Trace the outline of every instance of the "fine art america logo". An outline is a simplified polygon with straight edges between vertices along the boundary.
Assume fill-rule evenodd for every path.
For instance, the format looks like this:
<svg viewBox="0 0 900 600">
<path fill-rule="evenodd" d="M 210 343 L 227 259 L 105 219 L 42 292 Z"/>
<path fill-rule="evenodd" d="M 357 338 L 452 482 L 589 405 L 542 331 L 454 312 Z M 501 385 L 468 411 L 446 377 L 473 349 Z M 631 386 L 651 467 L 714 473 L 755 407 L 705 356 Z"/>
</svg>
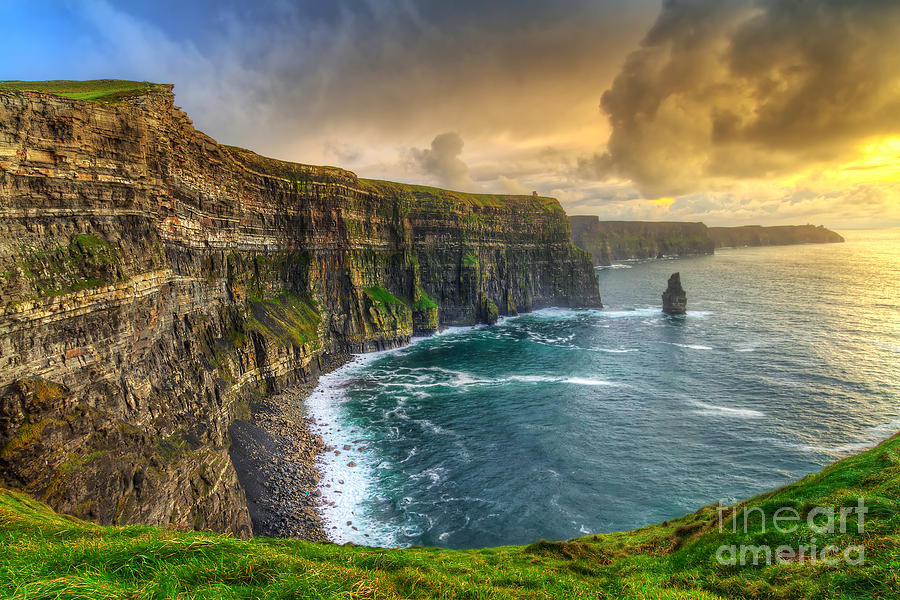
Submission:
<svg viewBox="0 0 900 600">
<path fill-rule="evenodd" d="M 819 563 L 831 566 L 843 562 L 850 565 L 863 565 L 865 558 L 864 546 L 860 545 L 851 545 L 841 548 L 833 544 L 817 547 L 817 539 L 813 536 L 807 543 L 796 546 L 781 545 L 774 548 L 768 545 L 721 545 L 716 552 L 716 560 L 723 565 L 770 565 L 774 563 Z M 863 498 L 859 498 L 856 507 L 817 507 L 810 511 L 806 518 L 806 523 L 812 534 L 824 536 L 847 532 L 849 528 L 855 528 L 858 534 L 865 533 L 865 515 L 870 510 L 865 506 Z M 769 526 L 771 531 L 787 535 L 797 532 L 803 520 L 797 510 L 791 507 L 783 507 L 774 512 L 770 520 L 761 508 L 753 507 L 743 511 L 743 533 L 766 533 Z M 727 508 L 720 505 L 718 515 L 720 533 L 730 532 L 738 533 L 738 515 L 734 514 L 728 527 L 725 521 Z M 758 515 L 761 521 L 750 523 Z"/>
</svg>

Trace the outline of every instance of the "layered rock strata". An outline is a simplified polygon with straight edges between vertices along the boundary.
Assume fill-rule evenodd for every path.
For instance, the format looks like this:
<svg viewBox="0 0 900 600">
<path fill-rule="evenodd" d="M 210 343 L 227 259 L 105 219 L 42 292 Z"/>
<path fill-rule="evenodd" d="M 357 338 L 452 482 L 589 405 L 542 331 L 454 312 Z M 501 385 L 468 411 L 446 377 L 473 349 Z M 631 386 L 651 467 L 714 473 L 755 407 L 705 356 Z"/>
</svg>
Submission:
<svg viewBox="0 0 900 600">
<path fill-rule="evenodd" d="M 672 222 L 601 221 L 595 216 L 571 216 L 570 221 L 573 240 L 576 245 L 591 254 L 595 265 L 605 266 L 619 260 L 655 258 L 663 256 L 679 256 L 713 254 L 715 246 L 713 239 L 709 235 L 708 228 L 702 223 Z"/>
<path fill-rule="evenodd" d="M 58 510 L 103 523 L 144 523 L 250 533 L 246 498 L 229 455 L 229 425 L 249 415 L 249 404 L 298 382 L 312 382 L 332 355 L 389 348 L 407 343 L 414 333 L 434 331 L 442 325 L 474 323 L 547 306 L 601 306 L 589 256 L 571 244 L 567 219 L 558 202 L 549 198 L 484 196 L 360 179 L 346 170 L 281 162 L 220 144 L 194 129 L 188 117 L 173 104 L 172 86 L 153 86 L 148 93 L 113 103 L 92 103 L 33 92 L 0 92 L 0 485 L 25 490 Z"/>
</svg>

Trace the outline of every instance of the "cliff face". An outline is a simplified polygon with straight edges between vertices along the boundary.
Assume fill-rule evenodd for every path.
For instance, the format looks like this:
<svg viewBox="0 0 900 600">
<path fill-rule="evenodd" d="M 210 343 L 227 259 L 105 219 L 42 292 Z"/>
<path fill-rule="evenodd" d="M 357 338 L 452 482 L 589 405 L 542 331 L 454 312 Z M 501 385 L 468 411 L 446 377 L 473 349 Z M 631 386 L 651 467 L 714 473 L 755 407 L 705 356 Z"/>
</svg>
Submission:
<svg viewBox="0 0 900 600">
<path fill-rule="evenodd" d="M 566 216 L 557 202 L 547 198 L 479 196 L 361 179 L 344 170 L 284 163 L 220 144 L 193 129 L 189 118 L 174 105 L 170 86 L 155 86 L 150 92 L 118 103 L 100 104 L 29 92 L 0 93 L 0 485 L 24 489 L 61 511 L 104 523 L 150 523 L 249 533 L 246 501 L 228 454 L 228 427 L 254 397 L 271 394 L 293 381 L 314 379 L 330 354 L 390 348 L 408 342 L 414 331 L 429 332 L 444 324 L 473 323 L 546 306 L 600 306 L 597 284 L 588 255 L 571 245 Z"/>
<path fill-rule="evenodd" d="M 706 226 L 702 223 L 669 222 L 609 221 L 601 221 L 595 216 L 571 216 L 570 221 L 573 241 L 579 247 L 592 254 L 594 265 L 610 265 L 615 260 L 654 258 L 662 255 L 667 256 L 713 254 L 715 246 Z"/>
<path fill-rule="evenodd" d="M 702 223 L 674 222 L 601 221 L 595 216 L 571 216 L 570 220 L 573 243 L 580 248 L 592 254 L 594 266 L 609 265 L 616 260 L 652 258 L 660 256 L 676 256 L 713 254 L 715 248 L 724 247 L 782 245 L 809 243 L 833 243 L 845 241 L 840 235 L 821 226 L 774 226 L 708 227 Z"/>
<path fill-rule="evenodd" d="M 710 236 L 714 239 L 716 247 L 765 246 L 772 245 L 784 245 L 808 243 L 837 243 L 844 242 L 844 238 L 835 232 L 827 229 L 822 226 L 804 225 L 800 226 L 773 226 L 769 227 L 757 226 L 725 227 L 709 227 Z"/>
</svg>

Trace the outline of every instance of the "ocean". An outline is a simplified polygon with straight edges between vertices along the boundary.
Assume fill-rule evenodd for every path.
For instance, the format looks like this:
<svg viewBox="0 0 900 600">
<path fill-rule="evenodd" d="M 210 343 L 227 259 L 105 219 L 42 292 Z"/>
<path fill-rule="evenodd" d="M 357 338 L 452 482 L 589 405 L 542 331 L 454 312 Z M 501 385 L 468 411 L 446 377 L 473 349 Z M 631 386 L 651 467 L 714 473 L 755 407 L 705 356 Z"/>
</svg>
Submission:
<svg viewBox="0 0 900 600">
<path fill-rule="evenodd" d="M 393 547 L 415 545 L 467 548 L 524 543 L 630 529 L 676 517 L 717 501 L 731 503 L 785 484 L 868 447 L 900 430 L 900 229 L 844 232 L 845 244 L 723 249 L 711 256 L 626 262 L 597 270 L 604 310 L 546 309 L 504 320 L 493 326 L 451 328 L 401 349 L 361 356 L 323 378 L 306 405 L 326 443 L 337 449 L 322 456 L 325 528 L 334 541 Z M 679 271 L 688 299 L 688 316 L 681 318 L 662 315 L 660 298 L 670 274 Z"/>
</svg>

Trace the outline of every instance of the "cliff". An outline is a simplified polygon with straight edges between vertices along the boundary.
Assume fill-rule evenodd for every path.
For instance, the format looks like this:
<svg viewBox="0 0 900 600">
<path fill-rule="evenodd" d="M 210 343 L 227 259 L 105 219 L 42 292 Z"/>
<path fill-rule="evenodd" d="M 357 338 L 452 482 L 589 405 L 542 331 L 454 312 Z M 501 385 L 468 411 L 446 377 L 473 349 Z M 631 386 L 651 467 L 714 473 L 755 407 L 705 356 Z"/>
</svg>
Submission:
<svg viewBox="0 0 900 600">
<path fill-rule="evenodd" d="M 592 254 L 594 266 L 607 266 L 618 260 L 653 258 L 664 256 L 676 256 L 714 254 L 714 248 L 727 247 L 782 245 L 809 243 L 835 243 L 845 241 L 840 235 L 821 226 L 804 225 L 800 226 L 775 226 L 707 227 L 704 223 L 672 222 L 602 221 L 595 216 L 570 216 L 572 238 L 575 245 Z"/>
<path fill-rule="evenodd" d="M 246 499 L 228 453 L 230 424 L 248 413 L 249 402 L 295 383 L 313 381 L 333 354 L 393 348 L 445 324 L 470 324 L 547 306 L 601 306 L 589 256 L 571 244 L 567 217 L 555 199 L 477 195 L 361 179 L 343 169 L 286 163 L 220 144 L 196 130 L 174 102 L 171 86 L 145 85 L 138 90 L 119 90 L 94 102 L 29 91 L 0 91 L 0 485 L 28 492 L 60 511 L 105 524 L 140 522 L 248 534 L 250 527 Z"/>
<path fill-rule="evenodd" d="M 577 246 L 592 254 L 594 265 L 609 265 L 616 260 L 654 258 L 661 256 L 671 256 L 713 254 L 715 245 L 704 223 L 670 222 L 601 221 L 595 216 L 571 216 L 570 221 L 573 241 Z"/>
<path fill-rule="evenodd" d="M 773 226 L 769 227 L 757 226 L 725 227 L 709 227 L 710 236 L 714 239 L 716 247 L 765 246 L 774 245 L 784 245 L 810 243 L 837 243 L 844 242 L 844 238 L 835 232 L 827 229 L 822 226 L 803 225 L 799 226 Z"/>
</svg>

